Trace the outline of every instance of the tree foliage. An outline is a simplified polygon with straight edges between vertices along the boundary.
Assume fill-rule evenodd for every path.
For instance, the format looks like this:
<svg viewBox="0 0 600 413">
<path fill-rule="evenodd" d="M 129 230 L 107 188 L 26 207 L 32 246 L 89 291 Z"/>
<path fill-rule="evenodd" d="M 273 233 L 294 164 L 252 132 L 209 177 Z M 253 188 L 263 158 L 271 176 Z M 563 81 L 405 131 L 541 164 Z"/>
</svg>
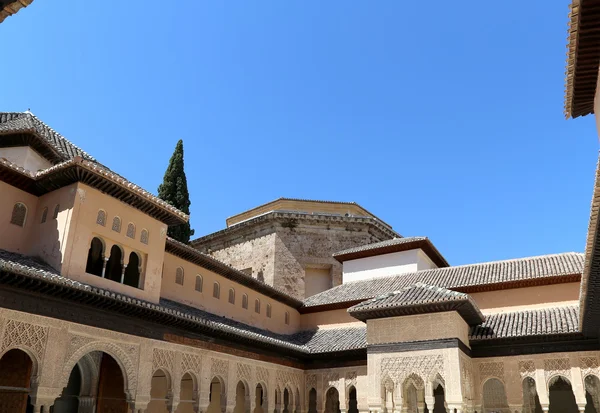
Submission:
<svg viewBox="0 0 600 413">
<path fill-rule="evenodd" d="M 171 158 L 163 179 L 163 183 L 158 187 L 158 197 L 183 212 L 189 215 L 189 208 L 191 204 L 187 185 L 187 181 L 184 169 L 184 159 L 183 140 L 178 140 L 175 150 Z M 168 227 L 168 235 L 173 238 L 181 242 L 188 243 L 194 232 L 189 223 Z"/>
</svg>

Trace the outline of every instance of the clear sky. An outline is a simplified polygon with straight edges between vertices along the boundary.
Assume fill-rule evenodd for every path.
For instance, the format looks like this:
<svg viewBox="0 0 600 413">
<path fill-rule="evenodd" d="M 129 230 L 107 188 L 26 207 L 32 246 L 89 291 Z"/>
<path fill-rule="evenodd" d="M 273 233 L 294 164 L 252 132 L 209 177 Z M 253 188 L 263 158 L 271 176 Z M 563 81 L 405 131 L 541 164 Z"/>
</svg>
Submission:
<svg viewBox="0 0 600 413">
<path fill-rule="evenodd" d="M 183 1 L 179 2 L 40 0 L 0 24 L 4 52 L 1 66 L 0 111 L 23 111 L 29 108 L 38 117 L 118 173 L 155 193 L 177 140 L 183 138 L 193 226 L 197 237 L 223 228 L 227 217 L 281 196 L 357 202 L 385 220 L 404 236 L 429 236 L 452 265 L 584 249 L 598 146 L 593 117 L 564 121 L 563 106 L 568 0 L 487 2 L 469 5 L 437 0 L 429 2 L 378 1 Z"/>
</svg>

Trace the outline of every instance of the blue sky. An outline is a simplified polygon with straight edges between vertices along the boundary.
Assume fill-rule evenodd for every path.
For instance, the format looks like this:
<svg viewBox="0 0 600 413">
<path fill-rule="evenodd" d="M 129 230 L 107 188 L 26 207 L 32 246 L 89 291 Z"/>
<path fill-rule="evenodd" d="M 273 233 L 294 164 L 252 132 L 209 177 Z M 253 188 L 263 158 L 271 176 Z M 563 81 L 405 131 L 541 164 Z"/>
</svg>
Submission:
<svg viewBox="0 0 600 413">
<path fill-rule="evenodd" d="M 155 193 L 178 138 L 184 139 L 186 168 L 191 198 L 192 224 L 198 236 L 224 228 L 226 217 L 282 196 L 358 202 L 393 226 L 400 234 L 429 236 L 452 265 L 584 249 L 598 146 L 593 117 L 564 121 L 563 104 L 568 0 L 492 3 L 463 7 L 454 2 L 347 1 L 192 1 L 156 4 L 140 1 L 119 2 L 117 6 L 103 2 L 38 0 L 0 25 L 0 35 L 4 42 L 0 111 L 31 111 L 107 166 Z"/>
</svg>

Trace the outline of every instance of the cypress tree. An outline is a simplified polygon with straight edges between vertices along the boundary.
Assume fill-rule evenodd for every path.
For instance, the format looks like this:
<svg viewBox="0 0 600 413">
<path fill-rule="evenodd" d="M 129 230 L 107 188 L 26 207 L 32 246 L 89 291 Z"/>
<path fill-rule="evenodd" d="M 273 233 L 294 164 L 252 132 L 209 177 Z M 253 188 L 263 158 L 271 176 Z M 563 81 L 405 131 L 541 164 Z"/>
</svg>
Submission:
<svg viewBox="0 0 600 413">
<path fill-rule="evenodd" d="M 178 140 L 175 150 L 171 158 L 163 179 L 163 183 L 158 187 L 158 197 L 183 212 L 189 215 L 189 208 L 191 204 L 187 185 L 187 181 L 184 169 L 184 159 L 183 140 Z M 184 243 L 188 243 L 194 232 L 189 223 L 168 227 L 168 235 L 177 240 Z"/>
</svg>

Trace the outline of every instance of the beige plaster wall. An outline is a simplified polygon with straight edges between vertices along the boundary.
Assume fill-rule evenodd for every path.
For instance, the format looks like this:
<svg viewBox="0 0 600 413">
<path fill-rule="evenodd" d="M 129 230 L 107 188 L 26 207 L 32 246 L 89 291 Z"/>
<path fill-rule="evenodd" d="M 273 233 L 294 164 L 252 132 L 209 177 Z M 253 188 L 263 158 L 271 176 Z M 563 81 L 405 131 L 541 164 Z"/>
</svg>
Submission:
<svg viewBox="0 0 600 413">
<path fill-rule="evenodd" d="M 359 206 L 350 204 L 318 202 L 291 200 L 277 200 L 277 201 L 246 211 L 234 216 L 227 218 L 226 223 L 228 227 L 238 223 L 263 214 L 272 211 L 280 210 L 285 211 L 291 211 L 309 213 L 324 213 L 345 215 L 346 213 L 357 216 L 364 216 L 375 217 Z"/>
<path fill-rule="evenodd" d="M 577 282 L 569 283 L 540 286 L 506 290 L 493 291 L 474 293 L 470 293 L 471 297 L 475 300 L 480 309 L 485 312 L 493 312 L 514 311 L 523 308 L 549 307 L 556 304 L 572 304 L 579 300 L 579 294 L 580 284 Z"/>
<path fill-rule="evenodd" d="M 300 326 L 300 316 L 297 310 L 242 285 L 234 282 L 220 275 L 170 254 L 165 253 L 161 297 L 177 301 L 226 317 L 261 328 L 280 333 L 288 334 L 298 331 Z M 181 266 L 184 270 L 184 284 L 180 285 L 175 282 L 176 269 Z M 203 292 L 195 291 L 195 282 L 197 274 L 203 277 Z M 213 288 L 214 282 L 218 282 L 220 286 L 220 298 L 213 298 Z M 235 290 L 235 304 L 230 304 L 228 300 L 230 287 Z M 242 300 L 243 294 L 248 294 L 248 309 L 242 309 Z M 260 314 L 255 313 L 255 301 L 258 297 L 262 306 Z M 270 304 L 272 309 L 271 318 L 266 317 L 267 304 Z M 290 313 L 290 325 L 285 324 L 285 311 Z"/>
<path fill-rule="evenodd" d="M 52 163 L 37 153 L 35 150 L 28 146 L 21 146 L 19 147 L 12 147 L 0 148 L 0 158 L 5 158 L 11 162 L 24 168 L 34 173 L 39 170 L 49 168 L 52 164 Z"/>
<path fill-rule="evenodd" d="M 338 326 L 342 324 L 350 326 L 352 324 L 358 324 L 362 325 L 365 324 L 349 315 L 346 309 L 336 309 L 338 310 L 333 310 L 311 313 L 301 314 L 300 318 L 301 322 L 301 330 L 309 330 L 322 327 L 327 327 Z"/>
<path fill-rule="evenodd" d="M 167 225 L 128 205 L 95 189 L 79 183 L 77 187 L 77 195 L 75 199 L 73 215 L 73 234 L 68 241 L 67 249 L 64 256 L 67 267 L 63 269 L 62 273 L 69 278 L 153 302 L 158 302 L 160 297 L 161 276 L 166 238 Z M 119 245 L 124 251 L 123 258 L 124 264 L 128 264 L 130 252 L 137 252 L 142 258 L 142 270 L 140 280 L 140 288 L 136 288 L 96 276 L 85 272 L 88 252 L 91 241 L 96 235 L 105 242 L 105 254 L 107 258 L 113 245 Z M 99 208 L 106 212 L 107 217 L 105 227 L 96 223 Z M 129 222 L 135 223 L 136 229 L 135 238 L 130 238 L 126 236 L 127 227 Z M 121 220 L 121 233 L 112 230 L 112 224 L 114 216 L 119 216 Z M 149 245 L 143 244 L 140 240 L 141 230 L 145 228 L 149 233 Z"/>
<path fill-rule="evenodd" d="M 448 338 L 459 338 L 464 344 L 469 345 L 468 333 L 469 329 L 468 325 L 456 311 L 446 312 L 377 319 L 367 321 L 367 344 L 374 344 L 407 342 Z"/>
<path fill-rule="evenodd" d="M 332 288 L 331 268 L 313 268 L 309 267 L 305 269 L 305 275 L 304 282 L 305 280 L 304 293 L 306 298 L 326 290 Z"/>
<path fill-rule="evenodd" d="M 35 223 L 38 200 L 36 196 L 32 195 L 12 186 L 0 181 L 0 194 L 2 194 L 2 202 L 0 202 L 0 249 L 26 254 L 29 248 L 28 243 L 29 235 Z M 24 228 L 10 223 L 14 205 L 18 202 L 25 204 L 27 208 L 27 213 Z"/>
<path fill-rule="evenodd" d="M 65 255 L 68 249 L 69 240 L 73 226 L 73 219 L 72 221 L 77 190 L 77 184 L 73 184 L 41 196 L 38 200 L 38 205 L 35 216 L 32 216 L 32 228 L 30 237 L 28 254 L 41 259 L 63 274 L 63 263 L 66 262 Z M 44 223 L 41 222 L 42 216 L 47 207 L 46 220 Z M 59 206 L 57 218 L 54 218 L 54 212 L 57 205 Z"/>
</svg>

